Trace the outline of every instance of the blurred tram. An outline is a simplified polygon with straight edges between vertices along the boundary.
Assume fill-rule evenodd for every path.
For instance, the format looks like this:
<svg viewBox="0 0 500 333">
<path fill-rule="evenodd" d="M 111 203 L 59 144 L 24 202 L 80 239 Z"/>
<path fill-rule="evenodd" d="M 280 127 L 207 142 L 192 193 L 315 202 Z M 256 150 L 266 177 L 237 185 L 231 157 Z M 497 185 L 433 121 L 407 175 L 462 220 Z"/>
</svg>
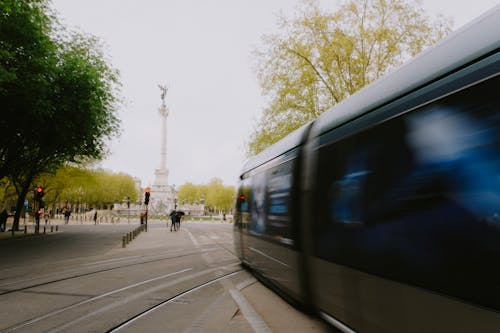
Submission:
<svg viewBox="0 0 500 333">
<path fill-rule="evenodd" d="M 248 161 L 242 170 L 237 197 L 234 229 L 236 250 L 242 261 L 264 282 L 290 302 L 312 310 L 343 332 L 500 332 L 500 6 L 496 6 L 397 70 L 368 86 Z"/>
</svg>

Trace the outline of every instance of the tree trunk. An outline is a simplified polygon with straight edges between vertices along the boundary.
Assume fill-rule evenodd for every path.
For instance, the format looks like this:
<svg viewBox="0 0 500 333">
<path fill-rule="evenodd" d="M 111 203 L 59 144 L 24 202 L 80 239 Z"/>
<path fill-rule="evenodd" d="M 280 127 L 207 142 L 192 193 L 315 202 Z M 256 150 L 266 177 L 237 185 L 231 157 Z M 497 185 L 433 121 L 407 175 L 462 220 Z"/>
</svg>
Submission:
<svg viewBox="0 0 500 333">
<path fill-rule="evenodd" d="M 14 219 L 14 221 L 12 227 L 15 230 L 19 230 L 19 226 L 20 216 L 23 209 L 24 201 L 28 192 L 31 183 L 31 179 L 29 182 L 25 182 L 22 186 L 21 191 L 19 192 Z"/>
</svg>

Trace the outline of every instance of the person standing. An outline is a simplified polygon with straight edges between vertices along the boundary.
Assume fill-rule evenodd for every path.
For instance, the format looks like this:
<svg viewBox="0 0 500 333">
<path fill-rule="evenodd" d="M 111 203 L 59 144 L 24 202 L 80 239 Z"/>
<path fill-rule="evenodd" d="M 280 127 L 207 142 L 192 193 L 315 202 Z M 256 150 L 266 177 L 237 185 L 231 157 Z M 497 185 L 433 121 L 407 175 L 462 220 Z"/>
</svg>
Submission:
<svg viewBox="0 0 500 333">
<path fill-rule="evenodd" d="M 170 213 L 170 217 L 171 221 L 170 231 L 172 231 L 172 226 L 174 229 L 175 232 L 176 230 L 176 225 L 177 215 L 176 210 L 174 210 Z"/>
<path fill-rule="evenodd" d="M 64 212 L 65 225 L 66 224 L 70 223 L 69 222 L 70 217 L 71 213 L 71 210 L 67 208 L 66 209 Z"/>
<path fill-rule="evenodd" d="M 177 211 L 176 214 L 175 218 L 176 222 L 176 230 L 179 230 L 180 228 L 180 224 L 182 217 L 185 214 L 181 211 Z"/>
<path fill-rule="evenodd" d="M 46 226 L 49 222 L 50 225 L 50 212 L 48 210 L 44 210 L 44 216 L 45 224 Z"/>
<path fill-rule="evenodd" d="M 6 224 L 8 216 L 6 209 L 3 209 L 1 213 L 0 214 L 0 231 L 2 232 L 6 230 Z"/>
</svg>

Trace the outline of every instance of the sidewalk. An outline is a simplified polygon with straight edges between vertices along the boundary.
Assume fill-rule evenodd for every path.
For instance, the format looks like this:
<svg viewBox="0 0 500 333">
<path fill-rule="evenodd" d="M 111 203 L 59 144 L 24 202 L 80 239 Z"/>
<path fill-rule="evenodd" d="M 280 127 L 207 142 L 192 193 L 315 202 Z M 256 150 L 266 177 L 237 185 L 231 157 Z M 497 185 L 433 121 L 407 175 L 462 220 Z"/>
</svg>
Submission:
<svg viewBox="0 0 500 333">
<path fill-rule="evenodd" d="M 20 220 L 19 229 L 12 233 L 12 221 L 8 221 L 6 225 L 6 229 L 4 232 L 0 232 L 0 241 L 5 239 L 20 238 L 25 237 L 40 236 L 44 236 L 55 233 L 60 232 L 59 225 L 52 221 L 46 225 L 44 221 L 40 223 L 39 233 L 35 235 L 35 226 L 32 222 L 28 222 L 24 225 L 22 220 L 21 222 Z"/>
<path fill-rule="evenodd" d="M 249 272 L 239 278 L 243 281 L 239 286 L 221 282 L 226 286 L 227 294 L 222 295 L 214 301 L 210 316 L 197 317 L 202 325 L 201 329 L 205 332 L 239 332 L 243 333 L 262 332 L 301 332 L 310 333 L 331 332 L 331 328 L 319 319 L 309 316 L 297 310 L 276 294 L 254 278 Z M 127 250 L 134 251 L 140 250 L 153 251 L 166 245 L 165 239 L 172 235 L 168 228 L 155 228 L 153 232 L 143 232 L 127 246 Z M 189 222 L 185 222 L 180 232 L 189 227 Z M 162 219 L 154 224 L 165 223 Z M 208 221 L 194 223 L 214 223 Z M 123 251 L 123 248 L 116 251 Z"/>
</svg>

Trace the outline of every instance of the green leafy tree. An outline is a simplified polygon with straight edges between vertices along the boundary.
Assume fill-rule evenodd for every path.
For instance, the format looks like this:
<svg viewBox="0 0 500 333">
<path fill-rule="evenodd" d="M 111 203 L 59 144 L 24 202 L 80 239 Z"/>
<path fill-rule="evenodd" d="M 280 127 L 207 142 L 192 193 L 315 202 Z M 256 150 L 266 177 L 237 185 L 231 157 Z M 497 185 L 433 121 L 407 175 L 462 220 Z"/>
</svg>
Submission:
<svg viewBox="0 0 500 333">
<path fill-rule="evenodd" d="M 199 200 L 202 194 L 200 190 L 200 187 L 192 183 L 188 182 L 179 187 L 177 195 L 179 200 L 181 203 L 185 202 L 189 204 L 193 204 L 194 202 Z"/>
<path fill-rule="evenodd" d="M 232 211 L 235 201 L 235 195 L 236 191 L 234 186 L 225 186 L 222 190 L 220 196 L 219 206 L 221 211 L 225 213 Z"/>
<path fill-rule="evenodd" d="M 196 202 L 203 198 L 205 206 L 210 210 L 215 212 L 220 211 L 227 213 L 231 210 L 234 203 L 235 188 L 232 186 L 225 186 L 220 178 L 212 178 L 208 184 L 196 185 L 188 182 L 179 187 L 178 198 L 180 202 L 185 202 L 189 204 Z"/>
<path fill-rule="evenodd" d="M 130 175 L 120 173 L 108 175 L 110 182 L 110 188 L 106 189 L 102 189 L 102 193 L 108 191 L 114 196 L 114 201 L 119 200 L 117 201 L 126 200 L 130 200 L 131 203 L 136 202 L 138 198 L 138 193 L 133 179 Z"/>
<path fill-rule="evenodd" d="M 40 150 L 39 144 L 31 153 L 29 149 L 38 136 L 36 128 L 40 125 L 37 120 L 43 120 L 45 115 L 50 112 L 51 106 L 46 97 L 50 92 L 52 79 L 45 74 L 55 66 L 55 49 L 52 41 L 48 34 L 51 29 L 51 18 L 46 14 L 47 6 L 45 1 L 23 1 L 6 0 L 0 2 L 0 67 L 0 104 L 3 110 L 9 117 L 0 117 L 0 173 L 0 177 L 8 176 L 14 185 L 18 196 L 16 214 L 19 215 L 31 182 L 40 171 L 40 167 L 34 163 Z M 16 216 L 15 227 L 17 227 L 19 216 Z"/>
<path fill-rule="evenodd" d="M 45 197 L 45 201 L 55 211 L 57 204 L 68 205 L 78 208 L 85 208 L 83 209 L 108 207 L 116 201 L 121 201 L 127 198 L 132 203 L 136 202 L 138 198 L 138 194 L 133 177 L 122 173 L 115 174 L 102 170 L 92 170 L 70 166 L 64 166 L 58 170 L 56 174 L 43 174 L 37 180 L 37 184 L 44 187 Z"/>
<path fill-rule="evenodd" d="M 43 173 L 36 178 L 33 185 L 42 186 L 45 194 L 44 199 L 47 208 L 51 207 L 53 212 L 55 211 L 56 205 L 62 201 L 66 201 L 68 199 L 62 197 L 65 190 L 78 186 L 85 181 L 85 179 L 88 174 L 86 170 L 74 166 L 64 165 L 54 173 Z"/>
<path fill-rule="evenodd" d="M 24 200 L 34 179 L 44 172 L 54 172 L 66 162 L 79 162 L 102 158 L 107 140 L 118 132 L 119 122 L 115 114 L 118 103 L 117 97 L 119 85 L 117 72 L 105 60 L 101 46 L 96 38 L 79 33 L 69 32 L 60 24 L 49 8 L 47 0 L 2 0 L 0 6 L 0 104 L 5 112 L 12 116 L 0 118 L 0 177 L 7 176 L 15 186 L 18 197 L 14 228 L 18 228 L 19 216 Z"/>
<path fill-rule="evenodd" d="M 224 186 L 222 180 L 218 178 L 214 178 L 207 184 L 207 192 L 206 197 L 205 204 L 214 210 L 217 211 L 227 212 L 231 210 L 233 204 L 234 196 L 234 187 L 230 186 Z"/>
<path fill-rule="evenodd" d="M 6 177 L 2 178 L 4 179 L 0 179 L 0 203 L 2 203 L 0 206 L 0 210 L 6 209 L 10 211 L 11 208 L 15 205 L 17 198 L 15 190 L 11 181 Z"/>
<path fill-rule="evenodd" d="M 269 98 L 269 103 L 248 142 L 247 154 L 253 156 L 309 121 L 313 120 L 326 110 L 401 64 L 427 47 L 439 40 L 450 31 L 451 21 L 442 17 L 431 20 L 425 13 L 419 0 L 352 0 L 343 2 L 337 10 L 331 13 L 322 9 L 315 0 L 306 0 L 295 18 L 289 19 L 285 17 L 280 18 L 280 33 L 265 36 L 263 40 L 264 46 L 255 52 L 257 61 L 257 75 L 264 93 Z"/>
</svg>

